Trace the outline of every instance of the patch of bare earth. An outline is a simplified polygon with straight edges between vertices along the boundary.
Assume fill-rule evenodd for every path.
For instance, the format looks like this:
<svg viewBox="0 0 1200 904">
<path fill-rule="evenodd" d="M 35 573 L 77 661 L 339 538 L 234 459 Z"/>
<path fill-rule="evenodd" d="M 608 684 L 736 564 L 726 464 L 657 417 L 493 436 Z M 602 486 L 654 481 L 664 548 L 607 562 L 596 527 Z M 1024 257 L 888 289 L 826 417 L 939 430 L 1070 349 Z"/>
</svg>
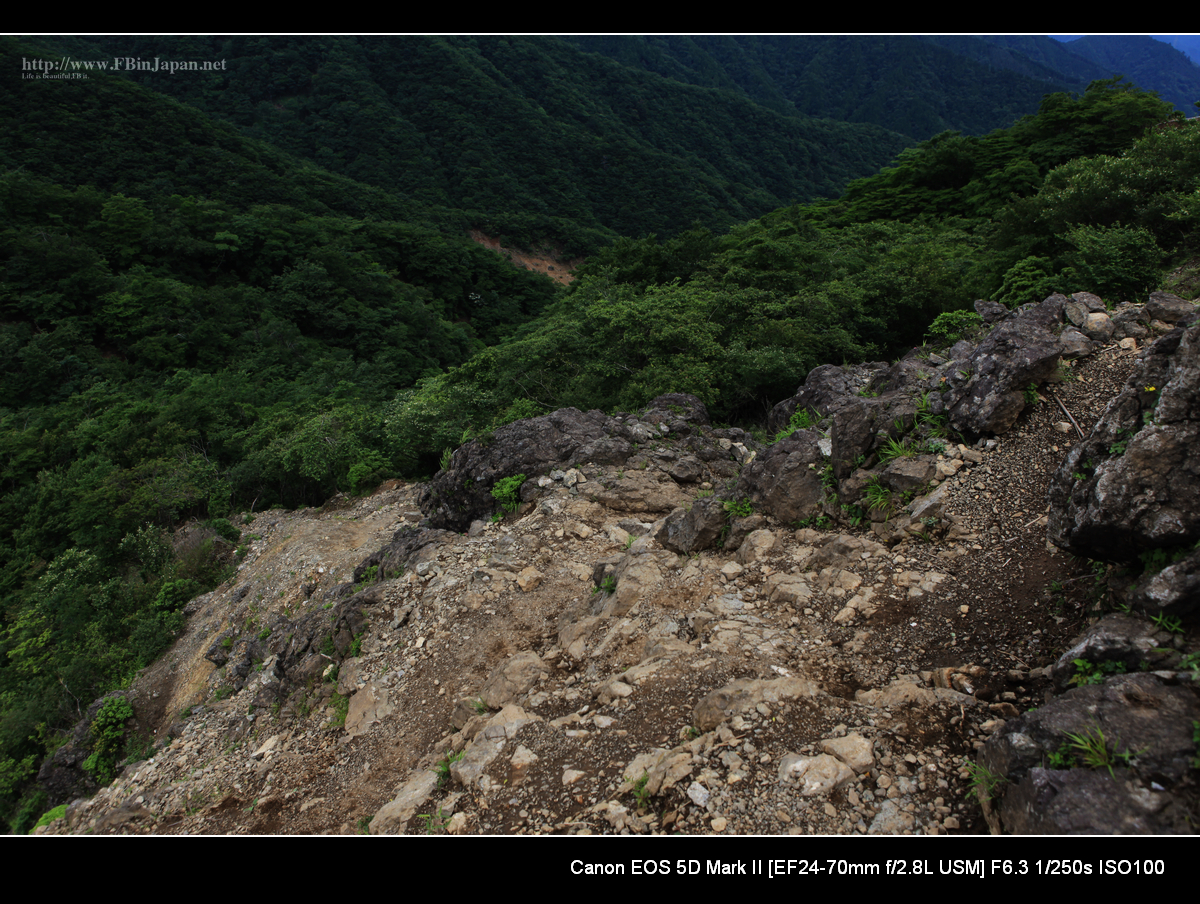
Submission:
<svg viewBox="0 0 1200 904">
<path fill-rule="evenodd" d="M 583 258 L 567 259 L 558 250 L 550 248 L 528 251 L 503 246 L 498 239 L 490 237 L 478 230 L 470 230 L 470 237 L 476 242 L 496 252 L 519 268 L 535 271 L 543 274 L 563 285 L 569 285 L 574 279 L 572 271 L 582 262 Z"/>
</svg>

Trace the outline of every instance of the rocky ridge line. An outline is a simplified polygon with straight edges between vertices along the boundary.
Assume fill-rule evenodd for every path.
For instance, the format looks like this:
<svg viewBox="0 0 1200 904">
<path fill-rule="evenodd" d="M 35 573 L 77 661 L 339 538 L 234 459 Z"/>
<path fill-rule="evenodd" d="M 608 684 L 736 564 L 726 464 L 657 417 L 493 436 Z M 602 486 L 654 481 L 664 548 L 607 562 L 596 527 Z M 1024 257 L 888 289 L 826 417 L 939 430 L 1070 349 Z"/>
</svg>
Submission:
<svg viewBox="0 0 1200 904">
<path fill-rule="evenodd" d="M 193 642 L 187 671 L 204 672 L 204 704 L 183 707 L 164 681 L 141 694 L 172 694 L 157 726 L 175 739 L 150 761 L 129 766 L 111 787 L 82 802 L 50 831 L 687 832 L 911 833 L 980 830 L 984 821 L 967 791 L 978 761 L 1003 778 L 995 750 L 1072 671 L 1056 654 L 1069 647 L 1083 598 L 1060 599 L 1059 615 L 1045 587 L 1077 580 L 1063 557 L 1047 550 L 1045 492 L 1070 443 L 1052 394 L 1088 428 L 1137 362 L 1129 325 L 1155 333 L 1145 308 L 1119 310 L 1110 319 L 1094 296 L 1057 297 L 1010 315 L 979 305 L 998 324 L 982 342 L 914 352 L 894 365 L 818 368 L 772 416 L 784 430 L 801 409 L 815 426 L 764 447 L 741 430 L 714 430 L 697 399 L 679 394 L 656 400 L 636 415 L 565 411 L 502 428 L 455 451 L 450 468 L 420 489 L 422 521 L 358 562 L 349 582 L 326 586 L 282 580 L 270 540 L 233 586 L 196 601 L 192 624 L 225 625 Z M 1181 654 L 1191 641 L 1139 618 L 1134 650 L 1166 650 L 1156 680 L 1182 694 L 1173 711 L 1183 726 L 1196 697 Z M 349 519 L 414 520 L 413 489 L 399 486 L 340 515 Z M 490 489 L 501 478 L 524 472 L 520 511 L 494 524 Z M 991 800 L 992 829 L 1047 830 L 1016 821 Z M 1184 813 L 1195 810 L 1186 769 L 1171 790 Z M 947 420 L 974 441 L 958 445 L 940 436 Z M 1040 378 L 1081 376 L 1041 391 L 1029 387 Z M 1062 769 L 1072 781 L 1091 783 L 1100 772 Z M 253 613 L 250 589 L 269 591 Z"/>
</svg>

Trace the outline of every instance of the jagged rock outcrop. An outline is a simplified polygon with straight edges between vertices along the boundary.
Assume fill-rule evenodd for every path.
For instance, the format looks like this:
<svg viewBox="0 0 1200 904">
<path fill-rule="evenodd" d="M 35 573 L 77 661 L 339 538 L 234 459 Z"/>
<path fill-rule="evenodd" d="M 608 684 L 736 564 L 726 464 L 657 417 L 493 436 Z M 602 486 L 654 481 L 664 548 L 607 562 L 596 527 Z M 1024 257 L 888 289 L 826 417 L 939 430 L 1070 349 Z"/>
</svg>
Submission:
<svg viewBox="0 0 1200 904">
<path fill-rule="evenodd" d="M 659 470 L 672 478 L 664 484 L 656 475 L 630 475 L 628 485 L 596 488 L 595 493 L 604 496 L 605 502 L 630 511 L 669 511 L 684 501 L 675 484 L 692 484 L 708 476 L 727 477 L 737 469 L 730 458 L 749 459 L 741 430 L 711 430 L 708 413 L 699 398 L 679 392 L 656 397 L 640 415 L 609 417 L 598 411 L 582 412 L 568 407 L 540 417 L 523 419 L 496 429 L 490 436 L 469 441 L 453 453 L 449 468 L 438 473 L 423 492 L 419 502 L 430 526 L 464 532 L 474 520 L 490 515 L 498 506 L 491 492 L 497 481 L 524 473 L 528 481 L 576 463 L 620 465 L 642 452 L 643 468 L 654 458 Z M 645 450 L 667 441 L 678 448 Z M 529 489 L 522 489 L 522 501 L 532 498 Z"/>
<path fill-rule="evenodd" d="M 817 516 L 826 491 L 821 479 L 824 465 L 824 456 L 820 449 L 820 434 L 811 430 L 798 430 L 779 442 L 772 444 L 743 469 L 734 492 L 735 497 L 749 497 L 756 510 L 765 512 L 785 524 Z"/>
<path fill-rule="evenodd" d="M 591 444 L 604 444 L 593 448 L 593 454 L 601 453 L 619 463 L 623 446 L 602 443 L 614 439 L 614 421 L 598 411 L 584 413 L 570 407 L 539 417 L 524 419 L 499 428 L 488 438 L 471 440 L 453 453 L 450 468 L 439 472 L 429 483 L 418 502 L 433 527 L 465 532 L 473 521 L 494 511 L 498 503 L 491 493 L 497 481 L 523 473 L 529 478 L 548 472 L 552 467 L 569 465 L 577 451 Z"/>
<path fill-rule="evenodd" d="M 1040 304 L 1023 308 L 1015 315 L 1000 322 L 979 345 L 962 366 L 967 382 L 953 390 L 945 402 L 951 425 L 957 430 L 971 437 L 1005 432 L 1012 426 L 1026 405 L 1025 392 L 1031 385 L 1040 384 L 1055 371 L 1062 351 L 1058 336 L 1063 310 L 1068 301 L 1063 295 L 1052 295 Z"/>
<path fill-rule="evenodd" d="M 1142 556 L 1151 568 L 1128 593 L 1127 601 L 1155 612 L 1170 609 L 1174 614 L 1194 608 L 1200 599 L 1200 554 L 1193 548 L 1200 539 L 1200 325 L 1192 313 L 1186 319 L 1192 325 L 1175 329 L 1152 344 L 1120 395 L 1113 400 L 1090 436 L 1071 450 L 1050 485 L 1049 540 L 1075 555 L 1112 562 L 1135 563 Z"/>
<path fill-rule="evenodd" d="M 1195 753 L 1192 722 L 1200 718 L 1200 704 L 1191 688 L 1169 685 L 1153 674 L 1116 675 L 1101 685 L 1078 687 L 1008 723 L 983 749 L 978 763 L 996 782 L 991 790 L 990 821 L 994 829 L 1016 834 L 1141 834 L 1194 833 L 1185 801 L 1169 790 L 1187 780 Z"/>
</svg>

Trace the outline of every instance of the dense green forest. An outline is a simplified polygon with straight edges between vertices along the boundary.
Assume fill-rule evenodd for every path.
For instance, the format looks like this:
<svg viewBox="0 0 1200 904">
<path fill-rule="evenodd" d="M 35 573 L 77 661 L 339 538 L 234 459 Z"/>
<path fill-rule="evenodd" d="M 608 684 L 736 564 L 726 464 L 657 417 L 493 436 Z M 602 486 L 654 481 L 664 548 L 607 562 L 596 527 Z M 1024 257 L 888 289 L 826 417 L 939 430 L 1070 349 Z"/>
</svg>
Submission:
<svg viewBox="0 0 1200 904">
<path fill-rule="evenodd" d="M 874 125 L 782 115 L 728 89 L 688 84 L 636 70 L 549 37 L 298 37 L 174 38 L 138 37 L 42 40 L 54 49 L 81 58 L 228 59 L 228 71 L 205 73 L 130 73 L 139 84 L 170 95 L 320 167 L 435 208 L 461 210 L 478 221 L 472 224 L 522 245 L 549 241 L 573 255 L 597 250 L 597 236 L 680 232 L 697 220 L 718 231 L 787 203 L 836 196 L 849 180 L 874 172 L 913 140 Z"/>
<path fill-rule="evenodd" d="M 694 392 L 723 420 L 753 426 L 816 365 L 894 355 L 921 341 L 935 316 L 988 296 L 1016 306 L 1054 291 L 1095 290 L 1111 301 L 1139 297 L 1179 263 L 1194 260 L 1200 208 L 1200 128 L 1169 120 L 1170 106 L 1124 82 L 1098 81 L 1081 94 L 1050 94 L 1037 113 L 982 137 L 938 134 L 831 200 L 789 205 L 723 232 L 718 222 L 614 240 L 584 263 L 566 290 L 462 238 L 474 214 L 421 202 L 332 173 L 124 79 L 27 83 L 0 94 L 0 116 L 21 126 L 0 134 L 0 692 L 0 804 L 14 831 L 28 827 L 47 801 L 33 780 L 39 763 L 94 698 L 126 683 L 174 640 L 188 599 L 228 577 L 242 512 L 319 503 L 336 492 L 367 492 L 384 477 L 430 475 L 443 452 L 470 435 L 561 406 L 630 409 L 665 391 Z M 24 50 L 8 41 L 0 72 Z M 185 542 L 171 532 L 188 521 L 196 526 Z M 727 108 L 715 101 L 718 132 Z M 603 223 L 588 242 L 611 234 Z"/>
</svg>

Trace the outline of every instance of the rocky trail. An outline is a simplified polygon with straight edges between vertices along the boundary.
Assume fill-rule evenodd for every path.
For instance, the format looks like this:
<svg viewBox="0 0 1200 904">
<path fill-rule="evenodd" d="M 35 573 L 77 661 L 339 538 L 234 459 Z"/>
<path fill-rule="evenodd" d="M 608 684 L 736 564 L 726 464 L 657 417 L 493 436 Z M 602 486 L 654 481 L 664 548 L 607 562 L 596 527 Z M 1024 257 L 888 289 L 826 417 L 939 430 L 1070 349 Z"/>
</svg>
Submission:
<svg viewBox="0 0 1200 904">
<path fill-rule="evenodd" d="M 813 401 L 819 368 L 779 416 L 784 426 L 799 408 L 826 419 L 767 445 L 738 429 L 710 426 L 692 396 L 666 396 L 638 415 L 562 412 L 496 430 L 491 442 L 472 441 L 428 484 L 390 483 L 356 501 L 339 497 L 320 510 L 258 512 L 242 529 L 248 547 L 232 581 L 190 603 L 187 633 L 127 694 L 137 716 L 132 728 L 160 743 L 40 834 L 986 834 L 989 831 L 1097 831 L 1086 819 L 1108 818 L 1117 831 L 1192 832 L 1199 814 L 1192 721 L 1200 718 L 1194 656 L 1200 637 L 1186 605 L 1160 610 L 1186 616 L 1104 615 L 1118 605 L 1113 572 L 1048 543 L 1048 492 L 1071 451 L 1139 371 L 1154 335 L 1087 337 L 1086 353 L 1066 352 L 1072 313 L 1056 302 L 1053 366 L 1014 383 L 1024 403 L 996 430 L 964 443 L 926 433 L 967 417 L 957 400 L 984 397 L 978 384 L 986 342 L 892 364 L 838 369 L 838 400 Z M 1034 731 L 1061 701 L 1082 694 L 1115 696 L 1171 714 L 1161 747 L 1148 741 L 1140 768 L 1133 728 L 1108 736 L 1133 804 L 1049 824 L 1037 820 L 1054 811 L 1045 783 L 1117 781 L 1111 770 L 1085 768 L 1063 745 L 1063 729 Z M 1071 685 L 1062 657 L 1101 616 L 1130 622 L 1097 664 L 1137 647 L 1145 671 L 1114 667 L 1105 683 Z M 87 724 L 44 772 L 63 800 L 72 799 Z M 513 511 L 488 521 L 497 478 L 525 474 Z M 874 426 L 859 442 L 853 410 L 867 411 Z M 1040 814 L 1021 823 L 1015 804 Z"/>
</svg>

